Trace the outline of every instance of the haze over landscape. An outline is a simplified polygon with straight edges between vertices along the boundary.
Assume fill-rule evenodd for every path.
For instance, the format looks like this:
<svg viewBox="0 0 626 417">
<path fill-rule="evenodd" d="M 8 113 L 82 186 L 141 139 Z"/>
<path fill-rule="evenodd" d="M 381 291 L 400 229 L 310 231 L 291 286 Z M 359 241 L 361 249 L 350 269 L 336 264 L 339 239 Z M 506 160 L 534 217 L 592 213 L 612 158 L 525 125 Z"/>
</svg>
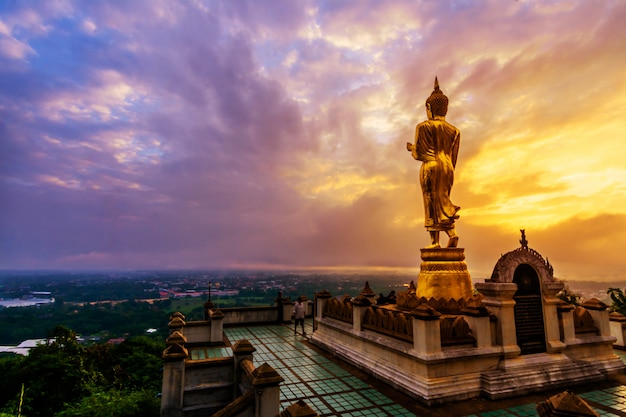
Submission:
<svg viewBox="0 0 626 417">
<path fill-rule="evenodd" d="M 487 277 L 500 255 L 519 246 L 519 229 L 525 229 L 530 246 L 549 259 L 557 277 L 572 280 L 612 281 L 625 279 L 626 165 L 622 152 L 626 127 L 626 30 L 626 1 L 525 1 L 214 1 L 181 2 L 140 0 L 129 2 L 31 1 L 5 2 L 0 5 L 0 269 L 265 268 L 269 269 L 332 268 L 420 270 L 419 248 L 428 244 L 418 178 L 419 166 L 406 151 L 405 142 L 413 140 L 415 124 L 424 119 L 424 102 L 432 90 L 435 75 L 450 102 L 447 120 L 461 129 L 461 146 L 451 199 L 462 207 L 458 228 L 472 278 Z"/>
</svg>

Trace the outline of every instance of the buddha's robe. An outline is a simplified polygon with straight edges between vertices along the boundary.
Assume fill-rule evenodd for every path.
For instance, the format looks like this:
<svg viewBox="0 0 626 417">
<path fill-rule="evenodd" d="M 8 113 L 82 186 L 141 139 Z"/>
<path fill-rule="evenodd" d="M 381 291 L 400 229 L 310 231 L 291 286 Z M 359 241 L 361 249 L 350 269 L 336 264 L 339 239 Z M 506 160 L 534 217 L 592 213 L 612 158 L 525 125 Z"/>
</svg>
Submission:
<svg viewBox="0 0 626 417">
<path fill-rule="evenodd" d="M 415 143 L 411 153 L 415 159 L 423 162 L 420 171 L 420 182 L 423 194 L 425 217 L 425 226 L 428 231 L 442 231 L 454 228 L 454 222 L 458 217 L 457 213 L 460 207 L 453 204 L 449 197 L 454 180 L 454 171 L 456 164 L 460 141 L 460 131 L 455 127 L 444 120 L 434 118 L 417 124 L 415 134 Z"/>
</svg>

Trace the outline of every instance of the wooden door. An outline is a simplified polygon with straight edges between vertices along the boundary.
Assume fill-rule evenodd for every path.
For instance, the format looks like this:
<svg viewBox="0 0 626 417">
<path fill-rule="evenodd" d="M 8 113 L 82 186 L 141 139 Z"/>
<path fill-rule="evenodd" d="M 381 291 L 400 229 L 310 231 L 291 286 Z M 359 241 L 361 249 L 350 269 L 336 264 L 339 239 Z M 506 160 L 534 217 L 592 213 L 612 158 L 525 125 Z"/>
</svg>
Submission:
<svg viewBox="0 0 626 417">
<path fill-rule="evenodd" d="M 515 269 L 513 282 L 519 286 L 513 298 L 516 303 L 514 308 L 517 342 L 521 350 L 521 354 L 528 354 L 546 352 L 546 346 L 540 281 L 537 273 L 532 266 L 525 264 L 521 264 Z"/>
</svg>

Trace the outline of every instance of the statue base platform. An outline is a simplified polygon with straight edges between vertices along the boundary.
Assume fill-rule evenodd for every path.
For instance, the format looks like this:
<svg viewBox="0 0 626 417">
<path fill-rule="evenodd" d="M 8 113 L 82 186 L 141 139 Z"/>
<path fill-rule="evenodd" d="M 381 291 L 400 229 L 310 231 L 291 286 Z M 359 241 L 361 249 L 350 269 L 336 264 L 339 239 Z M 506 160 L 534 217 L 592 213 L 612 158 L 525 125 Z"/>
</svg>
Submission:
<svg viewBox="0 0 626 417">
<path fill-rule="evenodd" d="M 417 281 L 417 286 L 416 295 L 419 298 L 453 300 L 468 299 L 472 297 L 472 284 L 465 259 L 464 248 L 436 248 L 432 249 L 424 248 L 421 251 L 421 257 L 422 261 Z"/>
<path fill-rule="evenodd" d="M 398 292 L 396 304 L 386 305 L 373 304 L 375 295 L 367 282 L 361 294 L 355 297 L 347 295 L 340 299 L 327 292 L 316 294 L 315 330 L 309 340 L 314 344 L 360 368 L 380 380 L 428 405 L 434 405 L 482 396 L 493 399 L 505 398 L 556 388 L 566 388 L 576 384 L 599 381 L 624 372 L 625 366 L 612 349 L 616 338 L 610 334 L 608 307 L 596 300 L 577 306 L 564 304 L 555 295 L 565 285 L 553 277 L 551 265 L 536 252 L 523 246 L 499 259 L 491 279 L 476 284 L 477 292 L 474 296 L 463 248 L 422 249 L 422 263 L 417 286 L 411 282 L 406 292 Z M 519 285 L 525 285 L 524 290 L 532 294 L 523 299 L 516 297 Z M 516 271 L 522 271 L 530 283 L 515 281 Z M 520 325 L 532 320 L 533 327 L 542 331 L 532 332 Z"/>
</svg>

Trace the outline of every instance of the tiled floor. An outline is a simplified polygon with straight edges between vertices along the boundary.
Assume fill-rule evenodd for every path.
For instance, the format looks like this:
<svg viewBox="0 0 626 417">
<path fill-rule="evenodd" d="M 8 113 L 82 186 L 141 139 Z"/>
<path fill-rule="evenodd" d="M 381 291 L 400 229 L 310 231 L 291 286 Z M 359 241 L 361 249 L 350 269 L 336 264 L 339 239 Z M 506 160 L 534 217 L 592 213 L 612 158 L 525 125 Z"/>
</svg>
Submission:
<svg viewBox="0 0 626 417">
<path fill-rule="evenodd" d="M 485 417 L 498 417 L 503 416 L 507 417 L 514 416 L 538 416 L 535 403 L 522 405 L 511 407 L 512 408 L 490 411 L 478 414 L 473 414 L 466 417 L 474 417 L 478 416 Z"/>
<path fill-rule="evenodd" d="M 233 355 L 232 348 L 228 347 L 227 348 L 217 347 L 204 347 L 200 348 L 191 348 L 189 352 L 192 360 L 212 359 L 215 358 L 231 357 Z"/>
<path fill-rule="evenodd" d="M 626 386 L 621 385 L 607 388 L 579 393 L 578 396 L 587 402 L 600 416 L 607 417 L 621 417 L 626 416 Z M 507 416 L 538 416 L 536 409 L 537 403 L 534 402 L 523 405 L 492 411 L 470 415 L 466 417 L 484 417 Z M 614 352 L 619 356 L 622 361 L 626 362 L 626 353 L 618 350 Z"/>
<path fill-rule="evenodd" d="M 256 367 L 266 362 L 279 372 L 285 381 L 281 385 L 281 410 L 302 399 L 314 409 L 321 416 L 365 417 L 370 416 L 399 416 L 412 417 L 416 415 L 345 369 L 303 343 L 304 337 L 300 334 L 294 335 L 293 328 L 277 325 L 226 328 L 225 332 L 232 343 L 246 337 L 256 349 L 254 360 Z M 578 394 L 587 402 L 603 417 L 626 417 L 626 386 L 619 385 Z M 523 398 L 519 398 L 519 404 L 506 408 L 466 415 L 467 417 L 530 416 L 537 416 L 536 402 L 524 403 Z M 309 320 L 304 328 L 309 335 L 313 331 Z M 626 363 L 626 352 L 616 352 Z M 206 356 L 213 354 L 207 351 Z"/>
<path fill-rule="evenodd" d="M 269 326 L 226 328 L 225 332 L 232 343 L 246 337 L 256 349 L 253 362 L 258 366 L 266 362 L 275 369 L 285 380 L 281 385 L 281 410 L 302 399 L 314 409 L 320 416 L 371 417 L 393 416 L 414 417 L 415 415 L 327 358 L 306 346 L 302 341 L 304 337 L 300 334 L 294 335 L 292 328 L 276 325 Z M 311 325 L 307 322 L 305 329 L 308 334 L 312 332 Z"/>
<path fill-rule="evenodd" d="M 626 387 L 621 386 L 583 393 L 578 395 L 597 411 L 599 415 L 603 417 L 618 417 L 626 415 L 622 410 L 626 410 Z M 473 414 L 466 417 L 479 417 L 520 416 L 538 416 L 536 409 L 536 403 L 527 404 L 478 414 Z"/>
</svg>

